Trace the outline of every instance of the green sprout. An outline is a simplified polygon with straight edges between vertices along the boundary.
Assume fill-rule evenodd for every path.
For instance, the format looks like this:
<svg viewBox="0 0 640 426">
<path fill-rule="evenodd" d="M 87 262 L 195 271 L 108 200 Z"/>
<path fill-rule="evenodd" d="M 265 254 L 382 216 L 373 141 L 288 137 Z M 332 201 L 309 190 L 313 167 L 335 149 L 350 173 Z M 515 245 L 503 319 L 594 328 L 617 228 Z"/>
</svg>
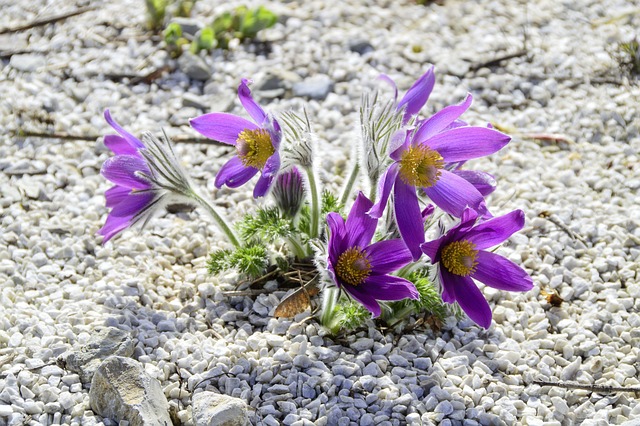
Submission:
<svg viewBox="0 0 640 426">
<path fill-rule="evenodd" d="M 150 29 L 154 31 L 159 31 L 162 27 L 164 23 L 165 18 L 167 9 L 167 0 L 145 0 L 147 11 L 147 22 Z"/>
<path fill-rule="evenodd" d="M 261 276 L 269 265 L 267 249 L 263 244 L 255 243 L 232 250 L 223 249 L 214 251 L 207 262 L 208 270 L 210 274 L 217 274 L 231 269 L 235 269 L 242 274 L 254 278 Z"/>
</svg>

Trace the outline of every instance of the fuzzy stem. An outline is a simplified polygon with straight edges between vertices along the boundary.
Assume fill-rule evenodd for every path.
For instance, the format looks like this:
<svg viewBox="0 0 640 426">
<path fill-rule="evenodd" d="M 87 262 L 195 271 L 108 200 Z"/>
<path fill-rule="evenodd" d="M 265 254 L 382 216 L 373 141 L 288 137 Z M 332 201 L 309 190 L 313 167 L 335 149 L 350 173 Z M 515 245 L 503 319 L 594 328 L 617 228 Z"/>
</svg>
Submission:
<svg viewBox="0 0 640 426">
<path fill-rule="evenodd" d="M 339 293 L 339 289 L 335 287 L 326 287 L 323 291 L 323 297 L 322 304 L 321 317 L 320 321 L 322 325 L 329 328 L 333 333 L 336 326 L 335 321 L 335 315 L 336 305 Z"/>
<path fill-rule="evenodd" d="M 193 191 L 189 196 L 193 199 L 209 213 L 214 220 L 218 226 L 225 234 L 232 244 L 237 247 L 240 247 L 241 245 L 238 238 L 231 228 L 227 224 L 214 208 L 214 207 Z"/>
<path fill-rule="evenodd" d="M 316 238 L 319 234 L 319 222 L 321 210 L 321 203 L 320 196 L 317 185 L 316 178 L 314 171 L 312 167 L 306 167 L 305 170 L 307 175 L 309 186 L 311 201 L 311 205 L 310 238 Z"/>
<path fill-rule="evenodd" d="M 294 252 L 296 257 L 299 259 L 303 259 L 307 257 L 307 253 L 295 236 L 290 236 L 287 240 L 292 248 Z"/>
<path fill-rule="evenodd" d="M 353 187 L 359 174 L 360 168 L 359 162 L 355 161 L 348 180 L 340 199 L 340 205 L 345 206 L 351 194 Z"/>
</svg>

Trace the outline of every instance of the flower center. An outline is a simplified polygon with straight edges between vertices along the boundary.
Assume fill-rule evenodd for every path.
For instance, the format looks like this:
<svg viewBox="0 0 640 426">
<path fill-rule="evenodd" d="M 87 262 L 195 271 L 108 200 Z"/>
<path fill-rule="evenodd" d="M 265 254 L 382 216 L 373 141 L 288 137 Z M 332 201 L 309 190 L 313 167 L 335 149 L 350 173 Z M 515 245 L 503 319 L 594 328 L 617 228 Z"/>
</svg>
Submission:
<svg viewBox="0 0 640 426">
<path fill-rule="evenodd" d="M 238 136 L 236 143 L 236 148 L 238 155 L 244 166 L 251 167 L 262 170 L 266 162 L 274 153 L 275 149 L 272 143 L 271 138 L 267 130 L 263 129 L 257 129 L 253 130 L 243 130 Z"/>
<path fill-rule="evenodd" d="M 441 252 L 441 261 L 445 268 L 450 272 L 456 275 L 467 276 L 473 273 L 477 264 L 476 260 L 478 252 L 475 248 L 475 244 L 467 240 L 453 241 L 444 247 Z"/>
<path fill-rule="evenodd" d="M 349 285 L 356 286 L 363 283 L 365 279 L 369 276 L 371 269 L 371 264 L 364 252 L 357 248 L 350 248 L 344 252 L 339 256 L 335 270 L 338 278 L 342 281 Z"/>
<path fill-rule="evenodd" d="M 435 185 L 441 174 L 441 170 L 444 166 L 444 161 L 442 157 L 438 152 L 423 145 L 411 146 L 411 147 L 403 153 L 399 162 L 399 175 L 406 184 L 416 187 L 431 187 Z"/>
</svg>

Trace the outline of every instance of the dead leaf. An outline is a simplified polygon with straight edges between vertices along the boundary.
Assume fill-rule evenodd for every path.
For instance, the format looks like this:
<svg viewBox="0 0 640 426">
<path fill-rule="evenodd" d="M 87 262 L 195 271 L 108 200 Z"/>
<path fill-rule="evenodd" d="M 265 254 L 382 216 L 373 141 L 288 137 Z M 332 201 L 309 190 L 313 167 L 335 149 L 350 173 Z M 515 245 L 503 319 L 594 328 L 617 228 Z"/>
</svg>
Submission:
<svg viewBox="0 0 640 426">
<path fill-rule="evenodd" d="M 300 287 L 282 301 L 277 307 L 273 315 L 278 318 L 282 317 L 289 318 L 294 316 L 302 312 L 311 306 L 311 298 L 319 293 L 319 287 L 313 282 Z"/>
</svg>

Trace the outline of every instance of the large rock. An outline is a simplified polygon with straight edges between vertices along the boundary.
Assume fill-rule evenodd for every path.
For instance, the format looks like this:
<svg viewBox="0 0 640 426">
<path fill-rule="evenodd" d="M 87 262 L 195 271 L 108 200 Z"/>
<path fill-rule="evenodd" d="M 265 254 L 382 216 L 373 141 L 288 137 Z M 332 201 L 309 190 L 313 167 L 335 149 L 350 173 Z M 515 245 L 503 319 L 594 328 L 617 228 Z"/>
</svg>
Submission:
<svg viewBox="0 0 640 426">
<path fill-rule="evenodd" d="M 247 408 L 246 404 L 243 400 L 226 395 L 205 391 L 193 395 L 192 400 L 192 412 L 193 420 L 196 426 L 244 426 L 249 424 L 247 414 Z"/>
<path fill-rule="evenodd" d="M 334 83 L 328 75 L 322 74 L 317 74 L 293 85 L 293 95 L 297 97 L 305 97 L 317 100 L 322 100 L 326 98 L 329 93 L 333 90 Z"/>
<path fill-rule="evenodd" d="M 58 359 L 58 364 L 62 367 L 79 375 L 82 382 L 86 384 L 90 383 L 96 370 L 104 360 L 110 356 L 114 356 L 130 357 L 133 353 L 135 348 L 135 344 L 128 332 L 112 327 L 99 327 L 94 330 L 93 336 L 89 342 L 78 350 L 64 353 Z"/>
<path fill-rule="evenodd" d="M 103 417 L 118 421 L 127 420 L 130 426 L 172 426 L 169 411 L 169 405 L 159 382 L 147 374 L 144 370 L 141 363 L 130 358 L 114 356 L 104 361 L 95 373 L 92 380 L 89 395 L 91 409 L 97 414 Z"/>
<path fill-rule="evenodd" d="M 208 80 L 212 76 L 212 71 L 210 68 L 202 58 L 189 52 L 184 52 L 178 60 L 178 64 L 181 71 L 185 73 L 190 78 L 195 80 L 204 81 Z"/>
</svg>

